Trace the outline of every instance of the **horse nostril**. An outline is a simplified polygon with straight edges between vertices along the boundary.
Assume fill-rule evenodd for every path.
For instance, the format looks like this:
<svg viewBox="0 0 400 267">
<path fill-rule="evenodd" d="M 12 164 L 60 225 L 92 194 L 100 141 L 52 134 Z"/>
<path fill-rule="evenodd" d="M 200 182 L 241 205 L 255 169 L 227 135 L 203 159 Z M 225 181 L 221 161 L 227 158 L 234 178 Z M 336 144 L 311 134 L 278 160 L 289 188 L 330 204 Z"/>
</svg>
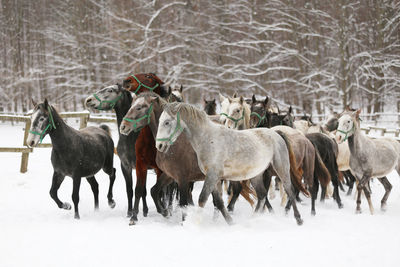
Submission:
<svg viewBox="0 0 400 267">
<path fill-rule="evenodd" d="M 34 141 L 31 141 L 30 144 L 31 148 L 34 144 Z"/>
<path fill-rule="evenodd" d="M 87 102 L 88 103 L 92 101 L 92 99 L 87 99 L 86 103 Z"/>
<path fill-rule="evenodd" d="M 162 148 L 162 144 L 159 144 L 158 147 L 160 151 Z"/>
<path fill-rule="evenodd" d="M 125 130 L 125 125 L 121 125 L 121 130 Z"/>
</svg>

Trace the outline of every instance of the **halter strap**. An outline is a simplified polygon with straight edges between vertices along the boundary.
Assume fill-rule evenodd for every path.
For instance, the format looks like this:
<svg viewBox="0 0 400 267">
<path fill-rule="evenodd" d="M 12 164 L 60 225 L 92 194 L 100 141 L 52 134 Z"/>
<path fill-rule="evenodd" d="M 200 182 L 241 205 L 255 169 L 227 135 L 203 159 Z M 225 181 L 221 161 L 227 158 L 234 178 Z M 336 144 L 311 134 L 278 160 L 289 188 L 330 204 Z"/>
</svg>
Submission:
<svg viewBox="0 0 400 267">
<path fill-rule="evenodd" d="M 156 83 L 156 85 L 152 87 L 148 86 L 144 84 L 140 81 L 139 81 L 135 75 L 131 75 L 132 79 L 133 78 L 137 81 L 138 85 L 138 86 L 134 92 L 135 95 L 143 85 L 144 89 L 145 88 L 149 89 L 151 92 L 160 85 L 158 84 L 160 83 Z"/>
<path fill-rule="evenodd" d="M 143 128 L 150 123 L 151 119 L 151 113 L 153 108 L 153 104 L 151 104 L 149 108 L 146 112 L 146 114 L 141 117 L 140 118 L 135 120 L 125 117 L 124 116 L 123 120 L 133 123 L 134 131 L 134 132 L 138 132 L 139 131 Z M 143 126 L 139 128 L 137 128 L 137 123 L 146 118 L 147 118 L 147 123 Z"/>
<path fill-rule="evenodd" d="M 166 141 L 171 145 L 173 144 L 172 140 L 176 133 L 180 130 L 182 130 L 182 128 L 180 124 L 180 114 L 178 110 L 177 115 L 177 123 L 176 127 L 169 137 L 165 138 L 156 138 L 156 141 Z"/>
<path fill-rule="evenodd" d="M 250 116 L 254 115 L 258 117 L 259 119 L 259 121 L 257 125 L 255 126 L 258 127 L 261 125 L 262 121 L 263 121 L 267 118 L 266 117 L 267 112 L 264 112 L 266 113 L 262 116 L 261 116 L 257 113 L 256 112 L 252 112 L 250 115 Z"/>
<path fill-rule="evenodd" d="M 220 113 L 220 115 L 226 116 L 226 117 L 234 122 L 235 122 L 235 128 L 236 128 L 239 121 L 244 119 L 244 111 L 243 109 L 242 116 L 238 119 L 236 119 L 232 117 L 225 113 Z"/>
<path fill-rule="evenodd" d="M 94 93 L 93 95 L 100 103 L 98 107 L 95 109 L 101 110 L 105 110 L 107 109 L 103 109 L 102 104 L 105 103 L 110 103 L 110 106 L 112 110 L 118 101 L 122 96 L 122 94 L 121 94 L 114 99 L 112 100 L 102 100 Z"/>
<path fill-rule="evenodd" d="M 55 129 L 57 129 L 56 128 L 53 117 L 52 112 L 52 110 L 50 106 L 49 105 L 47 109 L 49 113 L 49 118 L 50 122 L 49 123 L 46 127 L 41 133 L 34 131 L 30 130 L 29 132 L 35 135 L 39 135 L 40 137 L 40 139 L 39 143 L 41 144 L 43 139 L 44 139 L 46 132 L 50 127 L 50 130 Z"/>
<path fill-rule="evenodd" d="M 345 134 L 345 137 L 343 141 L 344 143 L 348 138 L 349 136 L 348 135 L 349 133 L 354 132 L 355 128 L 354 123 L 353 126 L 349 131 L 345 131 L 338 129 L 336 130 L 339 132 Z"/>
</svg>

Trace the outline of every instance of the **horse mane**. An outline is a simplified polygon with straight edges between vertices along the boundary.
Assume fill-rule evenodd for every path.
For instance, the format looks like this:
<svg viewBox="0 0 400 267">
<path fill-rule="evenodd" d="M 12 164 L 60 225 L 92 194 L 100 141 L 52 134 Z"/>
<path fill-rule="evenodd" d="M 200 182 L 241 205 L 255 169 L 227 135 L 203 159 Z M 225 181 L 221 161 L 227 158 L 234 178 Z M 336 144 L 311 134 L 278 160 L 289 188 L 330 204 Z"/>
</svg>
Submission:
<svg viewBox="0 0 400 267">
<path fill-rule="evenodd" d="M 201 126 L 207 123 L 209 120 L 206 113 L 203 111 L 194 106 L 187 103 L 181 102 L 174 102 L 172 103 L 165 103 L 163 106 L 164 111 L 168 113 L 169 115 L 174 116 L 179 112 L 181 119 L 185 121 L 185 123 L 189 124 L 193 124 L 194 123 L 197 125 Z"/>
<path fill-rule="evenodd" d="M 155 81 L 161 85 L 165 84 L 164 83 L 155 73 L 150 73 L 147 75 L 150 75 Z"/>
</svg>

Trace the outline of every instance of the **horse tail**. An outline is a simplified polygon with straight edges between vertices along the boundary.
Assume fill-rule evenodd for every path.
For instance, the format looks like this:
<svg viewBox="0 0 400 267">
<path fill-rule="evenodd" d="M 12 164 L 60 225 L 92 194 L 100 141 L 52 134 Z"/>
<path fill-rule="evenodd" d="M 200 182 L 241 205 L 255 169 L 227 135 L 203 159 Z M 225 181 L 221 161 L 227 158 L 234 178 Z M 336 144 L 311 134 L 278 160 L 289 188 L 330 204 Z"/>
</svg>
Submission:
<svg viewBox="0 0 400 267">
<path fill-rule="evenodd" d="M 99 127 L 105 131 L 108 135 L 109 136 L 111 137 L 111 132 L 110 127 L 104 124 L 101 124 Z"/>
<path fill-rule="evenodd" d="M 322 160 L 317 148 L 315 148 L 315 158 L 314 175 L 319 181 L 320 182 L 322 187 L 326 187 L 330 182 L 331 181 L 331 177 L 330 173 Z"/>
<path fill-rule="evenodd" d="M 250 180 L 240 181 L 242 188 L 242 189 L 240 193 L 250 204 L 253 208 L 254 202 L 255 204 L 254 199 L 256 199 L 256 195 L 255 190 L 251 187 L 250 186 Z"/>
<path fill-rule="evenodd" d="M 290 167 L 290 177 L 293 185 L 299 190 L 306 196 L 309 197 L 311 196 L 308 190 L 303 186 L 302 181 L 302 169 L 300 170 L 296 169 L 297 164 L 295 156 L 291 145 L 287 137 L 284 133 L 280 131 L 276 131 L 282 138 L 284 140 L 287 147 L 289 153 Z"/>
</svg>

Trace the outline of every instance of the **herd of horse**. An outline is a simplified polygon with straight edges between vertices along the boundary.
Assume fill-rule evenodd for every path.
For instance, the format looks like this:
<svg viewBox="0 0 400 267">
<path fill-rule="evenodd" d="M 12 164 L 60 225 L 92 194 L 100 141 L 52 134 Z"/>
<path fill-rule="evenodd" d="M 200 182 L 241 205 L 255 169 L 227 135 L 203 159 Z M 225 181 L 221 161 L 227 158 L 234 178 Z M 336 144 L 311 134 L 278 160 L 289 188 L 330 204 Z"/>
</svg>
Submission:
<svg viewBox="0 0 400 267">
<path fill-rule="evenodd" d="M 268 199 L 273 178 L 275 175 L 275 186 L 280 189 L 287 213 L 292 206 L 297 224 L 301 225 L 303 221 L 297 207 L 300 192 L 311 199 L 311 213 L 315 215 L 315 202 L 321 185 L 321 202 L 326 198 L 328 185 L 333 184 L 333 197 L 339 208 L 343 207 L 340 195 L 344 183 L 349 186 L 347 194 L 351 194 L 354 183 L 357 182 L 357 203 L 356 212 L 361 212 L 361 192 L 365 194 L 371 214 L 373 210 L 369 180 L 376 177 L 384 185 L 385 193 L 381 202 L 381 209 L 386 210 L 386 203 L 392 187 L 386 176 L 395 169 L 400 175 L 400 143 L 392 138 L 370 139 L 360 131 L 360 110 L 347 110 L 328 119 L 325 123 L 315 125 L 308 116 L 295 121 L 291 107 L 285 112 L 279 111 L 268 96 L 261 100 L 253 96 L 250 100 L 236 94 L 230 97 L 219 94 L 220 114 L 216 112 L 217 101 L 204 99 L 204 111 L 183 101 L 183 87 L 173 90 L 153 73 L 129 75 L 122 83 L 106 87 L 85 98 L 85 106 L 91 110 L 114 110 L 117 120 L 119 136 L 116 152 L 120 159 L 122 172 L 125 179 L 128 204 L 127 214 L 132 225 L 138 221 L 139 205 L 141 199 L 145 218 L 148 213 L 146 181 L 148 169 L 153 169 L 157 177 L 156 183 L 150 190 L 158 213 L 166 217 L 170 216 L 175 194 L 182 212 L 182 220 L 186 215 L 186 206 L 193 205 L 192 192 L 194 182 L 204 181 L 197 205 L 203 208 L 211 194 L 215 209 L 220 211 L 228 224 L 232 222 L 231 213 L 240 194 L 252 205 L 256 199 L 255 213 L 273 209 Z M 57 192 L 66 175 L 73 178 L 72 197 L 76 218 L 80 218 L 78 209 L 80 181 L 85 177 L 92 188 L 96 210 L 98 206 L 98 184 L 94 176 L 101 168 L 109 177 L 108 203 L 111 208 L 115 207 L 112 191 L 116 172 L 113 166 L 114 146 L 109 127 L 103 125 L 76 130 L 66 124 L 46 98 L 42 103 L 38 104 L 31 100 L 34 106 L 31 128 L 26 143 L 33 148 L 48 134 L 52 142 L 51 160 L 54 171 L 50 194 L 60 209 L 71 209 L 71 205 L 58 199 Z M 223 185 L 228 183 L 229 203 L 226 209 L 222 199 Z M 136 186 L 133 192 L 132 170 L 136 170 Z"/>
</svg>

